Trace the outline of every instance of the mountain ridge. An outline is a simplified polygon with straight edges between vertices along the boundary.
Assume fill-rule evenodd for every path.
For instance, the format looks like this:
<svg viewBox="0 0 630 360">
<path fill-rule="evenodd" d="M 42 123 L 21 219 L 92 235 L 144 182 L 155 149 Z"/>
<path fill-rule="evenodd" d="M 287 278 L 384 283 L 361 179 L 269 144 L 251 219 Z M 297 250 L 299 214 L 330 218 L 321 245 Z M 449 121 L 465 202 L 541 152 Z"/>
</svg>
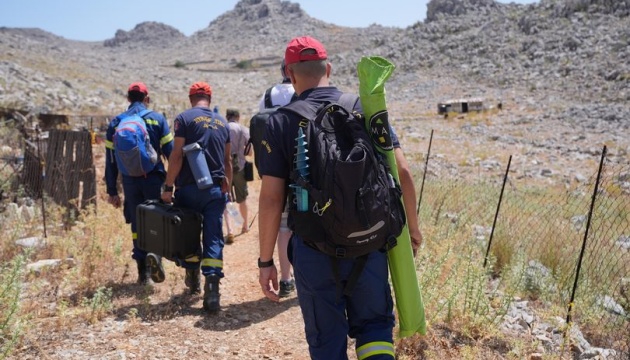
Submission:
<svg viewBox="0 0 630 360">
<path fill-rule="evenodd" d="M 374 25 L 364 28 L 350 28 L 327 23 L 311 17 L 295 2 L 275 0 L 240 0 L 234 8 L 212 20 L 207 27 L 187 36 L 170 26 L 155 22 L 143 22 L 129 32 L 117 31 L 114 37 L 101 42 L 83 42 L 66 39 L 39 29 L 0 28 L 0 70 L 6 80 L 0 84 L 0 106 L 31 110 L 36 108 L 59 113 L 108 114 L 118 112 L 125 104 L 123 88 L 131 81 L 143 80 L 154 90 L 156 104 L 165 112 L 175 112 L 185 100 L 185 88 L 193 82 L 203 78 L 217 88 L 216 100 L 251 110 L 266 86 L 279 80 L 277 70 L 285 45 L 292 37 L 306 34 L 316 37 L 326 45 L 333 65 L 333 81 L 344 89 L 357 89 L 356 64 L 362 56 L 375 55 L 388 57 L 397 67 L 390 84 L 392 100 L 412 114 L 434 106 L 425 103 L 416 105 L 417 98 L 483 96 L 499 101 L 507 93 L 541 103 L 567 95 L 562 101 L 579 105 L 589 102 L 611 103 L 627 112 L 630 53 L 630 25 L 626 11 L 630 8 L 627 1 L 612 2 L 605 0 L 544 0 L 534 5 L 500 4 L 492 0 L 430 0 L 426 20 L 405 28 L 394 28 Z M 231 84 L 241 84 L 245 87 L 236 91 Z M 455 91 L 447 89 L 454 83 L 458 84 Z M 416 87 L 427 92 L 413 94 Z"/>
</svg>

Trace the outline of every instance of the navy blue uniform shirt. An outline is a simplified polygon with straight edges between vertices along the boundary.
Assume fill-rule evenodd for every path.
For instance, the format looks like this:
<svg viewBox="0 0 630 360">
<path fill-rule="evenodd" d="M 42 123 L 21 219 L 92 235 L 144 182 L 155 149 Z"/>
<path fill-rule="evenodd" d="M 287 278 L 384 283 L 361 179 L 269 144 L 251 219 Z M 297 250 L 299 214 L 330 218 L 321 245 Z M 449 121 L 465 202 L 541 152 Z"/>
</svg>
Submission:
<svg viewBox="0 0 630 360">
<path fill-rule="evenodd" d="M 211 175 L 214 180 L 225 177 L 225 167 L 224 160 L 226 144 L 230 143 L 230 139 L 227 121 L 219 114 L 206 107 L 194 107 L 179 114 L 174 121 L 174 127 L 175 137 L 183 137 L 186 145 L 197 142 L 204 150 L 205 155 Z M 178 187 L 196 183 L 186 157 L 184 156 L 182 167 L 175 182 Z"/>
<path fill-rule="evenodd" d="M 289 180 L 292 164 L 294 160 L 296 141 L 298 134 L 299 124 L 302 119 L 296 114 L 287 112 L 277 111 L 270 116 L 268 123 L 266 132 L 262 139 L 263 151 L 260 157 L 260 167 L 259 171 L 261 175 L 266 175 Z M 304 100 L 317 107 L 319 104 L 339 101 L 342 92 L 335 87 L 319 87 L 310 89 L 303 92 L 297 99 Z M 397 136 L 390 126 L 394 148 L 400 146 Z M 353 110 L 362 113 L 362 108 L 359 100 Z"/>
</svg>

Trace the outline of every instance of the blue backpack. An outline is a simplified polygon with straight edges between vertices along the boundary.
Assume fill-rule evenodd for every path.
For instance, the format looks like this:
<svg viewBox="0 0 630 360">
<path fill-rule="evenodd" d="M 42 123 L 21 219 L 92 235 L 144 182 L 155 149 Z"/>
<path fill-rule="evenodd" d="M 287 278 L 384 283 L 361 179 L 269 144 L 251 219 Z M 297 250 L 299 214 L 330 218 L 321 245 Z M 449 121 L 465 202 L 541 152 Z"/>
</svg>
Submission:
<svg viewBox="0 0 630 360">
<path fill-rule="evenodd" d="M 126 115 L 121 118 L 113 136 L 114 151 L 118 167 L 123 175 L 136 177 L 141 176 L 145 176 L 154 169 L 158 161 L 158 155 L 151 143 L 146 123 L 143 117 L 151 111 L 146 109 L 137 114 Z"/>
</svg>

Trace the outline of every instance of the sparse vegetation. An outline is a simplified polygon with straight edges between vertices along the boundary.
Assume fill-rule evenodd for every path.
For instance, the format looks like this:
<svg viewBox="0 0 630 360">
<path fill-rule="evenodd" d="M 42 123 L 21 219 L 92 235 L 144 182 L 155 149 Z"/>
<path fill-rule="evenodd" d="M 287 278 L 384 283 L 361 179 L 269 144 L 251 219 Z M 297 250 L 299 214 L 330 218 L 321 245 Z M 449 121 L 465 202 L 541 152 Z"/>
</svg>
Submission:
<svg viewBox="0 0 630 360">
<path fill-rule="evenodd" d="M 399 341 L 399 353 L 412 359 L 422 353 L 426 356 L 469 358 L 493 358 L 498 345 L 502 358 L 520 359 L 535 350 L 535 343 L 501 334 L 501 323 L 515 298 L 543 301 L 545 305 L 538 311 L 541 317 L 564 316 L 580 245 L 578 233 L 569 231 L 572 215 L 584 213 L 588 198 L 576 195 L 576 188 L 569 191 L 561 187 L 522 187 L 513 184 L 505 198 L 494 235 L 487 266 L 483 264 L 499 190 L 496 183 L 458 181 L 444 177 L 437 179 L 428 177 L 420 217 L 425 243 L 416 260 L 431 332 L 435 336 L 453 336 L 464 345 L 456 350 L 446 350 L 429 339 L 418 340 L 413 338 Z M 133 322 L 155 316 L 156 309 L 151 305 L 151 293 L 137 289 L 137 304 L 127 309 L 116 309 L 121 284 L 133 282 L 134 270 L 129 269 L 128 250 L 130 246 L 128 228 L 110 226 L 120 222 L 120 212 L 108 206 L 102 206 L 97 214 L 93 207 L 75 215 L 75 226 L 68 230 L 57 228 L 49 237 L 48 245 L 31 254 L 21 254 L 13 243 L 18 237 L 36 232 L 39 219 L 21 225 L 17 233 L 12 226 L 2 227 L 1 249 L 14 249 L 0 253 L 0 262 L 13 264 L 4 270 L 1 283 L 8 297 L 0 311 L 6 325 L 2 329 L 5 340 L 3 351 L 9 352 L 19 343 L 21 327 L 27 316 L 45 317 L 46 312 L 31 312 L 40 302 L 53 302 L 58 326 L 67 327 L 79 321 L 94 324 L 115 313 Z M 614 288 L 618 279 L 611 274 L 622 274 L 630 259 L 614 261 L 618 253 L 600 253 L 598 257 L 599 271 L 584 271 L 579 284 L 580 294 L 575 313 L 593 338 L 607 338 L 625 326 L 622 318 L 611 318 L 598 304 L 598 295 L 610 287 Z M 615 204 L 614 199 L 622 195 L 619 189 L 612 191 L 610 185 L 596 209 L 593 226 L 598 229 L 624 229 L 628 227 L 628 205 Z M 46 281 L 48 287 L 63 289 L 60 296 L 50 297 L 41 286 L 29 286 L 28 295 L 18 302 L 16 295 L 25 263 L 44 258 L 73 259 L 72 265 L 66 265 L 26 276 L 25 281 L 34 284 Z M 59 224 L 66 216 L 51 203 L 49 217 L 51 224 Z M 181 311 L 167 306 L 159 316 L 173 317 L 170 311 Z M 421 153 L 411 153 L 408 158 L 424 162 Z M 603 215 L 610 208 L 615 209 L 614 215 Z M 532 260 L 541 265 L 532 269 Z M 594 321 L 607 317 L 607 323 Z"/>
<path fill-rule="evenodd" d="M 237 68 L 240 69 L 244 70 L 251 69 L 253 66 L 253 60 L 240 60 L 236 65 Z"/>
<path fill-rule="evenodd" d="M 85 307 L 87 311 L 87 319 L 90 323 L 94 323 L 102 319 L 107 315 L 108 315 L 113 308 L 112 299 L 112 289 L 104 287 L 99 287 L 96 291 L 91 298 L 84 297 L 81 303 L 81 306 Z"/>
<path fill-rule="evenodd" d="M 26 261 L 26 254 L 21 254 L 16 256 L 8 262 L 0 261 L 0 359 L 4 359 L 7 355 L 11 353 L 15 346 L 19 341 L 22 335 L 24 326 L 26 323 L 26 315 L 21 313 L 20 308 L 20 298 L 22 291 L 24 266 Z"/>
<path fill-rule="evenodd" d="M 630 252 L 616 244 L 630 235 L 627 180 L 606 180 L 599 189 L 589 236 L 584 236 L 593 179 L 575 181 L 575 173 L 597 169 L 597 157 L 592 150 L 604 143 L 616 151 L 612 164 L 627 164 L 626 137 L 617 134 L 627 113 L 623 86 L 630 78 L 626 63 L 614 61 L 623 58 L 625 18 L 587 13 L 561 20 L 554 15 L 555 6 L 501 7 L 501 14 L 485 8 L 482 16 L 471 10 L 469 17 L 446 15 L 395 33 L 350 30 L 335 26 L 336 33 L 325 32 L 333 65 L 332 82 L 344 90 L 356 91 L 355 60 L 367 51 L 378 50 L 397 61 L 396 73 L 387 89 L 391 115 L 417 183 L 427 175 L 419 217 L 425 241 L 416 262 L 429 324 L 429 334 L 396 341 L 399 359 L 525 359 L 534 352 L 542 352 L 541 358 L 572 358 L 570 339 L 559 355 L 534 336 L 504 332 L 503 321 L 515 302 L 525 302 L 536 315 L 535 322 L 563 332 L 582 242 L 587 239 L 571 320 L 593 345 L 629 351 L 630 339 L 621 338 L 630 332 Z M 7 210 L 0 214 L 0 358 L 62 358 L 69 353 L 54 352 L 78 338 L 100 340 L 80 343 L 89 357 L 120 356 L 147 358 L 141 351 L 164 341 L 169 352 L 155 355 L 169 358 L 185 352 L 188 357 L 248 357 L 247 350 L 265 358 L 301 358 L 307 345 L 296 334 L 301 326 L 295 298 L 275 304 L 261 300 L 255 270 L 256 234 L 239 237 L 226 258 L 227 309 L 214 319 L 202 316 L 199 298 L 185 295 L 182 270 L 167 262 L 167 281 L 155 291 L 135 285 L 135 265 L 130 258 L 131 236 L 120 212 L 99 199 L 98 207 L 72 214 L 58 208 L 46 196 L 48 235 L 42 246 L 26 252 L 15 240 L 42 236 L 40 199 L 33 206 L 35 215 L 27 222 Z M 170 121 L 187 106 L 185 87 L 195 78 L 208 78 L 216 91 L 215 104 L 248 109 L 254 106 L 270 79 L 278 80 L 279 51 L 285 42 L 256 27 L 254 34 L 244 32 L 237 43 L 220 28 L 235 29 L 239 19 L 224 17 L 225 24 L 215 23 L 208 41 L 180 42 L 172 48 L 147 46 L 147 57 L 138 58 L 134 46 L 113 48 L 32 38 L 6 28 L 2 33 L 3 106 L 10 108 L 45 108 L 55 112 L 115 113 L 124 103 L 124 87 L 132 75 L 149 81 L 155 110 L 167 113 Z M 505 109 L 463 115 L 451 112 L 446 119 L 435 116 L 435 98 L 478 92 L 504 101 Z M 503 169 L 480 166 L 484 159 L 504 164 L 508 153 L 516 154 L 496 227 L 492 227 Z M 27 197 L 10 165 L 0 171 L 0 188 L 6 197 L 1 205 Z M 0 140 L 18 153 L 22 146 L 18 131 L 7 124 L 0 126 Z M 530 33 L 524 35 L 515 24 L 505 22 L 505 8 L 512 22 L 531 17 Z M 59 265 L 26 272 L 26 265 L 49 259 L 61 260 Z M 430 127 L 437 126 L 426 175 L 424 167 Z M 270 42 L 263 53 L 276 54 L 266 63 L 259 58 L 262 41 Z M 619 71 L 614 80 L 602 85 L 610 71 Z M 251 334 L 263 334 L 265 342 L 251 341 Z M 601 31 L 622 36 L 601 40 Z M 483 266 L 492 229 L 492 237 L 487 266 Z M 214 340 L 207 349 L 197 336 Z M 190 62 L 172 61 L 172 53 Z M 540 176 L 541 170 L 551 170 L 554 176 Z M 255 69 L 256 76 L 242 76 L 245 71 Z M 566 169 L 556 177 L 556 167 Z"/>
<path fill-rule="evenodd" d="M 491 215 L 498 199 L 496 185 L 459 182 L 452 184 L 442 179 L 427 186 L 420 219 L 426 236 L 437 241 L 426 247 L 423 258 L 419 261 L 423 284 L 430 313 L 440 317 L 447 323 L 464 317 L 468 323 L 482 323 L 485 331 L 494 329 L 514 297 L 544 301 L 545 309 L 538 309 L 541 316 L 565 316 L 575 277 L 585 224 L 578 225 L 575 214 L 587 213 L 589 197 L 573 196 L 577 192 L 554 187 L 510 188 L 504 198 L 490 252 L 489 270 L 484 270 L 481 265 L 490 233 Z M 628 274 L 629 254 L 615 251 L 616 244 L 604 239 L 617 237 L 608 233 L 630 232 L 630 222 L 620 214 L 627 214 L 630 204 L 609 203 L 621 194 L 608 192 L 601 197 L 601 204 L 596 207 L 578 286 L 579 306 L 574 307 L 573 316 L 586 324 L 590 332 L 597 332 L 602 339 L 619 338 L 620 329 L 628 329 L 628 314 L 614 316 L 602 303 L 603 294 L 613 294 L 620 279 Z M 470 234 L 481 225 L 488 233 Z M 495 289 L 487 289 L 488 284 L 499 281 Z M 618 295 L 614 297 L 623 303 L 623 298 Z M 597 331 L 592 328 L 598 322 Z"/>
</svg>

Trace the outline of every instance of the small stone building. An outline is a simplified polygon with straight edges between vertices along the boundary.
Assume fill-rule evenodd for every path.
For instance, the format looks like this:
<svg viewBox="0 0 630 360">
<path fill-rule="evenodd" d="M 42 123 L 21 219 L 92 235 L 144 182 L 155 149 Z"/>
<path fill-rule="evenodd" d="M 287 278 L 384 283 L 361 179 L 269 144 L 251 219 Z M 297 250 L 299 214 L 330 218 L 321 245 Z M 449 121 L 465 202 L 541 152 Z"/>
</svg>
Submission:
<svg viewBox="0 0 630 360">
<path fill-rule="evenodd" d="M 449 100 L 444 102 L 438 103 L 438 114 L 442 115 L 451 112 L 462 113 L 466 113 L 472 111 L 484 111 L 483 99 L 479 98 L 469 98 L 467 99 L 461 99 Z"/>
</svg>

